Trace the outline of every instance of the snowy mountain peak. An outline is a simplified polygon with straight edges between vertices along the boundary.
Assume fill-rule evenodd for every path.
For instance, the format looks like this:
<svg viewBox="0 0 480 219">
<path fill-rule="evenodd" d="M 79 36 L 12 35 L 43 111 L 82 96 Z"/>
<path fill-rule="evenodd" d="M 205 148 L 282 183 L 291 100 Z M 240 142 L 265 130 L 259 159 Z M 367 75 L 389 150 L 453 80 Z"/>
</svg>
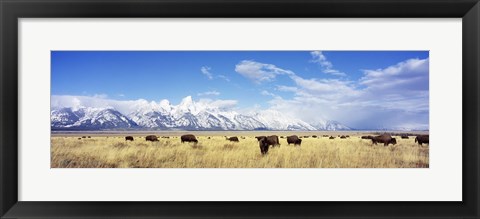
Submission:
<svg viewBox="0 0 480 219">
<path fill-rule="evenodd" d="M 112 107 L 100 108 L 81 106 L 74 108 L 68 108 L 52 109 L 51 114 L 51 127 L 54 129 L 68 129 L 91 130 L 114 129 L 149 129 L 172 130 L 270 130 L 344 130 L 349 129 L 348 127 L 336 122 L 324 120 L 312 125 L 299 119 L 290 117 L 276 110 L 260 110 L 255 112 L 244 114 L 239 113 L 229 108 L 223 108 L 205 101 L 195 102 L 191 96 L 184 97 L 179 105 L 173 105 L 167 100 L 161 100 L 159 103 L 142 100 L 131 106 L 132 110 L 124 115 Z"/>
<path fill-rule="evenodd" d="M 180 104 L 179 103 L 179 107 L 188 107 L 193 104 L 193 100 L 191 96 L 186 96 L 188 97 L 183 98 Z"/>
</svg>

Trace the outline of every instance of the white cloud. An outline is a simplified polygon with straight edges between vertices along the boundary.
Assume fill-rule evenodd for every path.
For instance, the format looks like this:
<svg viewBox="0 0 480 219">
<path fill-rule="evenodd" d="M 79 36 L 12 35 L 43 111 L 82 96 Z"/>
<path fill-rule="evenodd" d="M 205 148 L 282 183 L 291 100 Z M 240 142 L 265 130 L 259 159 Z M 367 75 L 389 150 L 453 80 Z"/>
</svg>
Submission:
<svg viewBox="0 0 480 219">
<path fill-rule="evenodd" d="M 262 71 L 270 73 L 274 76 L 287 75 L 292 81 L 295 86 L 276 85 L 276 90 L 295 94 L 293 98 L 285 99 L 277 95 L 272 95 L 267 91 L 262 91 L 261 94 L 274 97 L 269 102 L 270 108 L 280 111 L 288 115 L 294 116 L 305 121 L 315 121 L 324 118 L 336 120 L 354 128 L 383 128 L 394 127 L 398 128 L 403 124 L 414 124 L 404 128 L 411 128 L 416 125 L 422 129 L 428 126 L 429 99 L 428 90 L 428 59 L 411 59 L 382 69 L 372 70 L 364 70 L 364 76 L 357 81 L 342 79 L 328 79 L 304 78 L 291 71 L 269 64 L 254 62 L 247 62 L 248 66 L 254 66 L 250 72 L 257 72 Z M 328 68 L 328 63 L 323 64 Z"/>
<path fill-rule="evenodd" d="M 230 82 L 230 79 L 224 75 L 218 75 L 217 77 L 224 80 L 228 82 Z"/>
<path fill-rule="evenodd" d="M 282 85 L 278 85 L 277 84 L 276 89 L 280 91 L 293 92 L 297 92 L 298 90 L 298 88 L 297 87 L 287 86 Z"/>
<path fill-rule="evenodd" d="M 203 75 L 204 73 L 205 77 L 206 75 L 208 79 L 211 80 L 213 79 L 213 76 L 211 72 L 210 73 L 211 68 L 207 66 L 202 66 L 204 67 L 200 67 L 202 68 L 200 69 Z"/>
<path fill-rule="evenodd" d="M 274 65 L 261 63 L 249 60 L 244 60 L 236 65 L 235 70 L 236 72 L 258 84 L 262 82 L 266 82 L 271 81 L 275 79 L 276 75 L 283 74 L 293 74 L 293 72 L 279 68 Z"/>
<path fill-rule="evenodd" d="M 425 59 L 410 59 L 388 67 L 383 69 L 371 70 L 363 70 L 364 76 L 359 80 L 359 84 L 367 86 L 370 90 L 380 90 L 393 89 L 392 91 L 398 92 L 400 90 L 428 90 L 429 80 L 429 58 Z"/>
<path fill-rule="evenodd" d="M 200 93 L 196 94 L 199 96 L 216 96 L 220 95 L 220 92 L 216 91 L 208 91 Z"/>
<path fill-rule="evenodd" d="M 333 64 L 329 61 L 327 59 L 324 54 L 320 51 L 314 51 L 310 53 L 312 57 L 312 58 L 311 62 L 318 63 L 322 69 L 323 73 L 329 74 L 337 76 L 346 76 L 346 74 L 337 70 L 333 68 Z"/>
<path fill-rule="evenodd" d="M 200 98 L 199 103 L 203 104 L 207 106 L 213 107 L 217 107 L 223 109 L 236 107 L 238 103 L 238 101 L 236 100 L 224 100 L 216 99 L 218 100 L 205 99 L 201 99 Z"/>
<path fill-rule="evenodd" d="M 260 94 L 265 96 L 269 96 L 276 97 L 276 95 L 272 93 L 265 90 L 262 90 Z"/>
</svg>

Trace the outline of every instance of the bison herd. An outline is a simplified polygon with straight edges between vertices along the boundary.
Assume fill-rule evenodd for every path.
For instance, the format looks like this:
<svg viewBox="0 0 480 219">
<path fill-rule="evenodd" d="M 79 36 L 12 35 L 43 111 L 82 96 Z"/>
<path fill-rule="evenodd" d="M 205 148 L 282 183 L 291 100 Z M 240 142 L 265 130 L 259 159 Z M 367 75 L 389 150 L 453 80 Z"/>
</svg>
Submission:
<svg viewBox="0 0 480 219">
<path fill-rule="evenodd" d="M 383 135 L 375 136 L 361 136 L 361 139 L 371 139 L 372 143 L 373 144 L 382 143 L 385 145 L 383 146 L 388 146 L 390 144 L 395 145 L 397 142 L 395 138 L 394 138 L 389 134 L 381 134 Z M 417 143 L 421 146 L 424 144 L 429 144 L 429 135 L 417 135 L 415 138 L 415 143 Z M 406 135 L 403 135 L 403 134 L 399 136 L 403 139 L 408 139 L 410 138 Z"/>
<path fill-rule="evenodd" d="M 280 143 L 278 135 L 272 135 L 270 136 L 256 136 L 259 146 L 261 154 L 264 155 L 268 153 L 269 147 L 280 147 Z M 371 140 L 372 144 L 376 145 L 379 143 L 387 146 L 390 144 L 394 145 L 397 144 L 397 140 L 389 134 L 385 133 L 380 135 L 374 136 L 369 135 L 367 136 L 362 136 L 359 138 L 364 139 Z M 290 136 L 280 136 L 280 138 L 286 138 L 288 145 L 292 144 L 295 146 L 301 146 L 302 142 L 302 138 L 307 138 L 311 136 L 302 136 L 292 135 Z M 198 142 L 197 138 L 192 134 L 187 134 L 180 136 L 181 143 L 192 143 L 197 144 Z M 429 135 L 416 135 L 414 140 L 418 145 L 429 144 Z M 158 137 L 154 135 L 149 135 L 145 137 L 145 141 L 157 142 L 159 141 Z M 239 142 L 239 138 L 235 136 L 231 137 L 224 136 L 226 141 L 235 142 Z M 325 137 L 329 139 L 334 139 L 337 137 L 330 135 L 321 135 L 323 136 L 318 136 L 318 138 Z M 125 136 L 125 141 L 134 141 L 134 136 Z M 338 135 L 339 138 L 342 139 L 350 138 L 350 135 Z M 405 134 L 401 134 L 399 138 L 405 139 L 409 139 L 409 136 Z M 311 138 L 317 138 L 316 135 L 312 135 Z M 163 138 L 169 138 L 171 137 L 165 136 L 160 137 Z M 246 139 L 242 135 L 241 139 Z M 82 136 L 82 138 L 86 138 L 86 136 Z M 211 140 L 211 137 L 206 138 Z"/>
</svg>

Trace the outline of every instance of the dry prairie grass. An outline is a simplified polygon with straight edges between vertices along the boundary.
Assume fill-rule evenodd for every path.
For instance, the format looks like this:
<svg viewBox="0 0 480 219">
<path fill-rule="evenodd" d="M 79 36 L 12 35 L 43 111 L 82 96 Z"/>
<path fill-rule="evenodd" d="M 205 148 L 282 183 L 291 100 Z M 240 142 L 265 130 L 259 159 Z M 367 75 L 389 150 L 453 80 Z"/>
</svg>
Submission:
<svg viewBox="0 0 480 219">
<path fill-rule="evenodd" d="M 296 147 L 292 145 L 287 145 L 286 139 L 280 139 L 281 147 L 271 148 L 266 156 L 261 155 L 257 140 L 252 136 L 248 136 L 237 143 L 229 142 L 222 136 L 211 136 L 211 140 L 204 136 L 197 136 L 199 144 L 187 143 L 181 144 L 179 138 L 159 138 L 159 142 L 146 142 L 144 138 L 136 137 L 134 142 L 126 142 L 124 137 L 115 136 L 105 137 L 94 136 L 90 139 L 76 139 L 79 137 L 51 137 L 51 168 L 58 168 L 429 168 L 429 146 L 420 147 L 415 143 L 413 138 L 407 139 L 397 138 L 398 143 L 394 146 L 372 145 L 370 140 L 362 140 L 357 135 L 347 139 L 309 138 L 304 138 L 301 147 Z"/>
</svg>

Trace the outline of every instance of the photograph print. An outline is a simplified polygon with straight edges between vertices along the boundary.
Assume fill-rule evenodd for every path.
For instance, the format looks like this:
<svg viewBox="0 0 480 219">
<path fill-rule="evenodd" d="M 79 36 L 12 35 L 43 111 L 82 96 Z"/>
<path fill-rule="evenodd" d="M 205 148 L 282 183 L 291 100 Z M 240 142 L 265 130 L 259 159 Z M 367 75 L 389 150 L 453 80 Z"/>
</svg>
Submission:
<svg viewBox="0 0 480 219">
<path fill-rule="evenodd" d="M 307 51 L 51 51 L 51 107 L 50 111 L 51 131 L 51 168 L 429 168 L 429 51 L 322 51 Z"/>
</svg>

